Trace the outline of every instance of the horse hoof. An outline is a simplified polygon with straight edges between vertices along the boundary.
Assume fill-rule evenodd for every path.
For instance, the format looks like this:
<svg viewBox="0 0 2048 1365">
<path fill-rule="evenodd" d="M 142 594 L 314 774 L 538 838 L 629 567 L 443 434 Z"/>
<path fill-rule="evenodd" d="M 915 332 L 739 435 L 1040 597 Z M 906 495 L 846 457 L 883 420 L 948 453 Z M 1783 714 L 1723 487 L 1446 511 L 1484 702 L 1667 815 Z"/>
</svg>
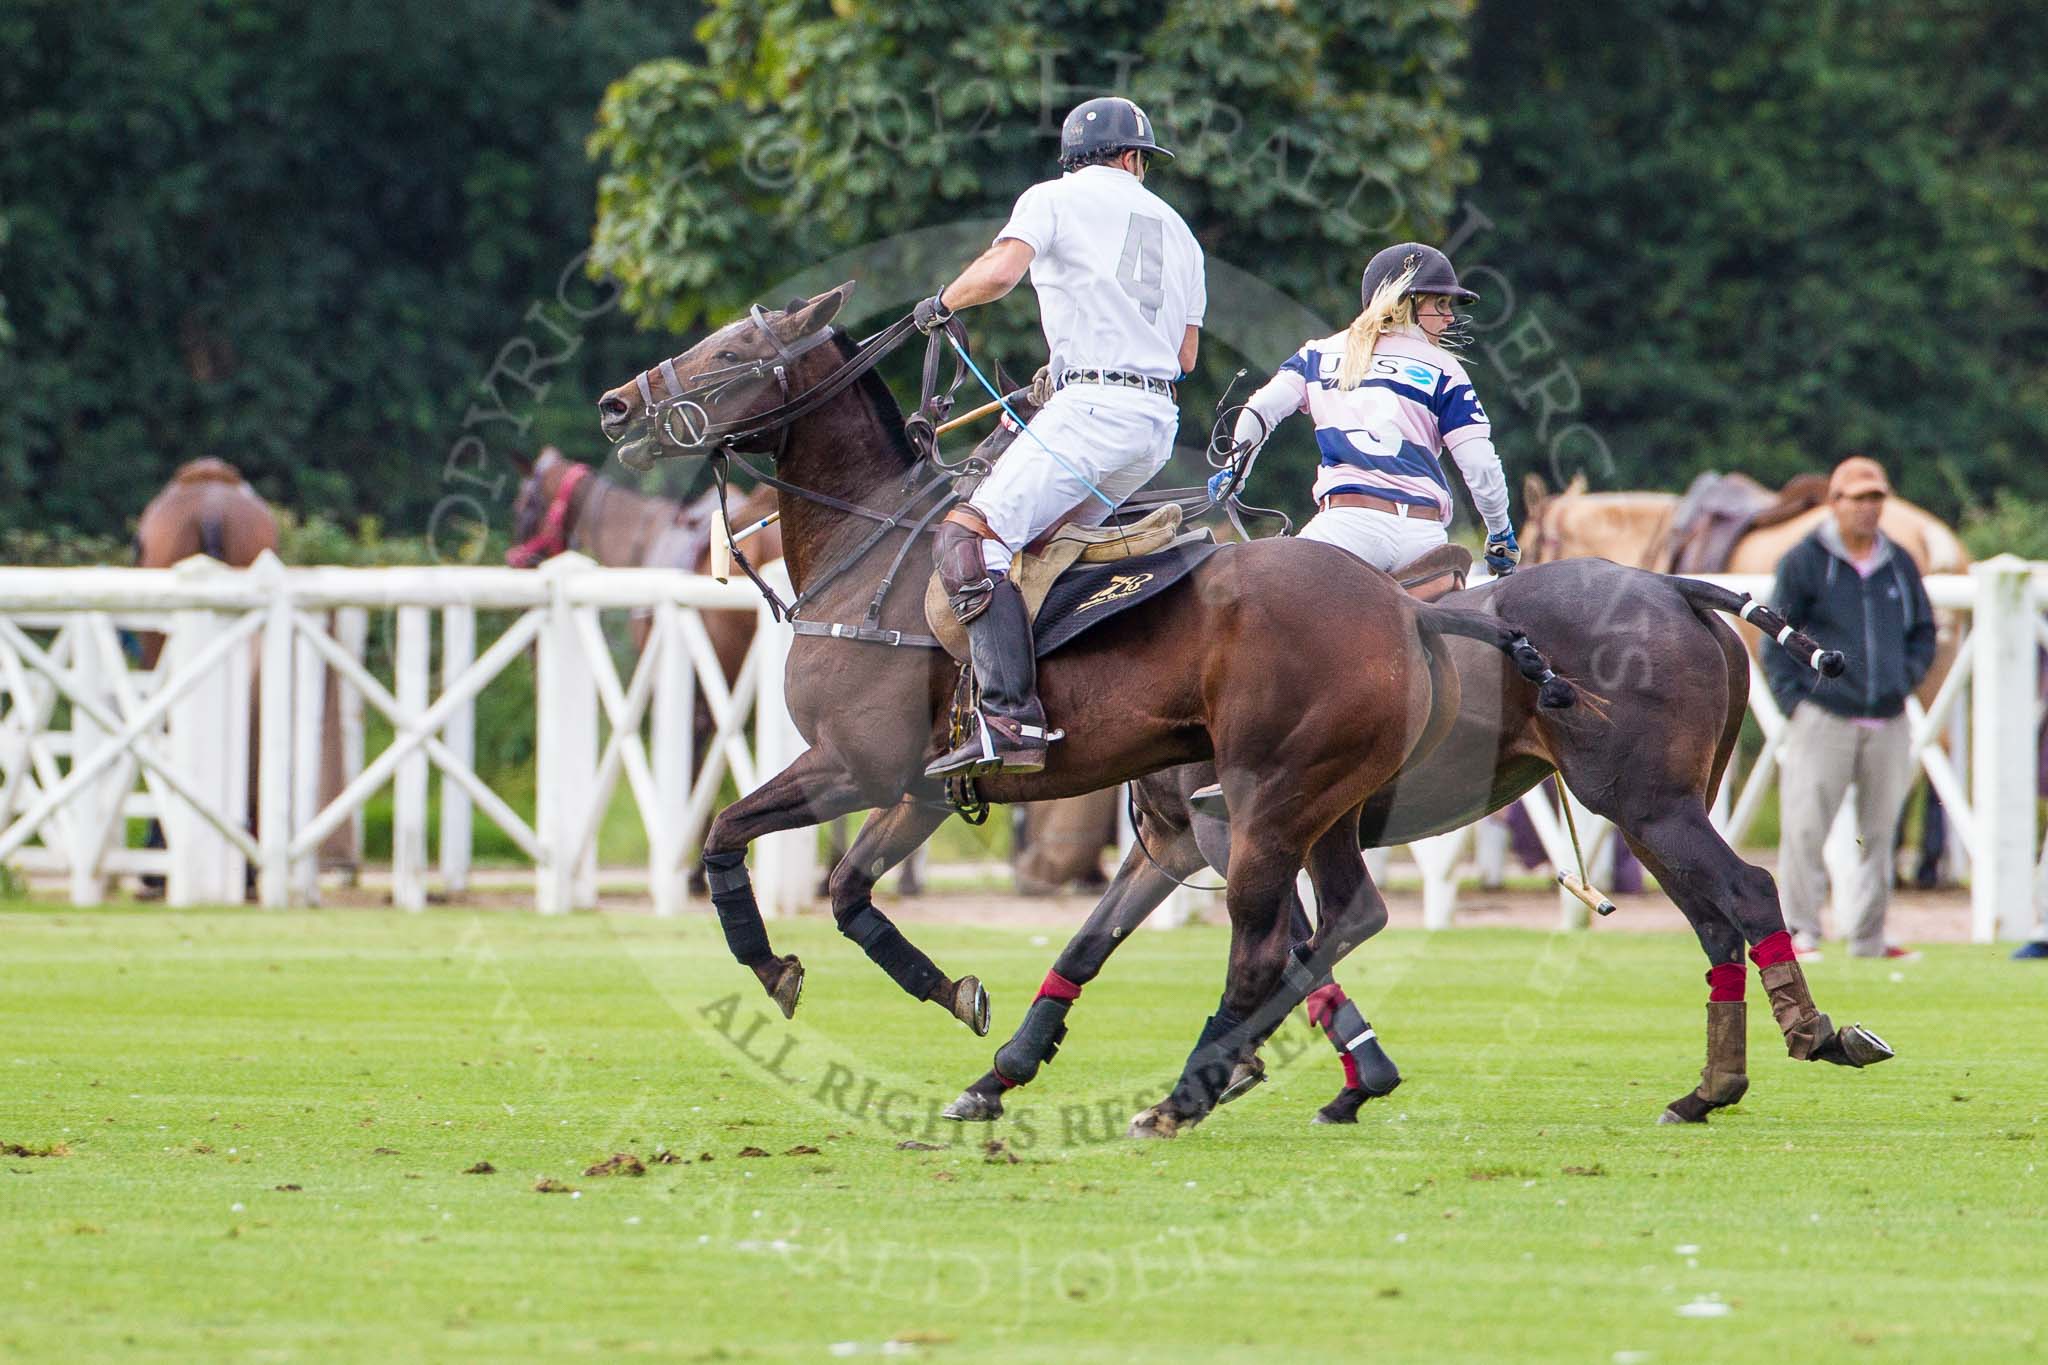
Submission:
<svg viewBox="0 0 2048 1365">
<path fill-rule="evenodd" d="M 1135 1139 L 1170 1139 L 1176 1137 L 1183 1127 L 1192 1126 L 1191 1122 L 1185 1122 L 1166 1110 L 1163 1106 L 1156 1105 L 1134 1116 L 1127 1131 L 1127 1137 Z"/>
<path fill-rule="evenodd" d="M 991 1122 L 1001 1117 L 1005 1111 L 999 1095 L 984 1095 L 968 1089 L 942 1111 L 942 1118 L 959 1122 Z"/>
<path fill-rule="evenodd" d="M 1268 1078 L 1262 1058 L 1256 1052 L 1236 1065 L 1229 1081 L 1217 1099 L 1219 1105 L 1228 1103 L 1245 1095 Z"/>
<path fill-rule="evenodd" d="M 978 1036 L 985 1037 L 990 1029 L 990 1003 L 986 992 L 976 976 L 968 975 L 959 979 L 955 987 L 951 1009 L 955 1017 L 965 1024 Z"/>
<path fill-rule="evenodd" d="M 793 1018 L 803 989 L 805 972 L 798 958 L 793 955 L 783 957 L 781 970 L 769 992 L 786 1019 Z"/>
<path fill-rule="evenodd" d="M 1837 1031 L 1815 1048 L 1810 1059 L 1827 1061 L 1834 1064 L 1860 1068 L 1891 1059 L 1896 1054 L 1879 1036 L 1859 1024 L 1853 1024 Z"/>
<path fill-rule="evenodd" d="M 1312 1125 L 1340 1125 L 1357 1124 L 1359 1110 L 1375 1095 L 1363 1089 L 1347 1087 L 1316 1113 L 1310 1121 Z"/>
</svg>

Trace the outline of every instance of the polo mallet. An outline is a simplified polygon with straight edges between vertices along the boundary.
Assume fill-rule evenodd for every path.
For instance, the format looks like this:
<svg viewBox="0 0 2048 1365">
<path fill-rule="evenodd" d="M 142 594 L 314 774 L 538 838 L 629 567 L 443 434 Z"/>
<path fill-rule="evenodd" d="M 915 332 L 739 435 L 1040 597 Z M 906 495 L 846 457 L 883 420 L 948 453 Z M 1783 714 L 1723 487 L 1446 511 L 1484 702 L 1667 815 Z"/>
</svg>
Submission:
<svg viewBox="0 0 2048 1365">
<path fill-rule="evenodd" d="M 1558 785 L 1561 806 L 1574 851 L 1580 866 L 1580 872 L 1576 873 L 1566 870 L 1559 871 L 1556 877 L 1557 883 L 1566 891 L 1602 917 L 1610 915 L 1617 909 L 1614 903 L 1590 884 L 1584 876 L 1584 859 L 1571 808 L 1572 797 L 1560 778 Z"/>
</svg>

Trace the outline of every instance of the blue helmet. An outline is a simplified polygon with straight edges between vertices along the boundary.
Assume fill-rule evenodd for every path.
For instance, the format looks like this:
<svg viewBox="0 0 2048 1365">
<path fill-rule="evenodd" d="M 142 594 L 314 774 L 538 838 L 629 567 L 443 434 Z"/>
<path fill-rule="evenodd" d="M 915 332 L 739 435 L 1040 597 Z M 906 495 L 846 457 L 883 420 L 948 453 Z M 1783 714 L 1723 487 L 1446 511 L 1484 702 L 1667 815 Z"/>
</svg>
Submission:
<svg viewBox="0 0 2048 1365">
<path fill-rule="evenodd" d="M 1137 150 L 1171 159 L 1174 154 L 1154 141 L 1152 122 L 1142 109 L 1131 100 L 1114 95 L 1089 99 L 1078 105 L 1067 115 L 1061 130 L 1059 164 L 1068 171 L 1094 160 L 1101 154 Z"/>
</svg>

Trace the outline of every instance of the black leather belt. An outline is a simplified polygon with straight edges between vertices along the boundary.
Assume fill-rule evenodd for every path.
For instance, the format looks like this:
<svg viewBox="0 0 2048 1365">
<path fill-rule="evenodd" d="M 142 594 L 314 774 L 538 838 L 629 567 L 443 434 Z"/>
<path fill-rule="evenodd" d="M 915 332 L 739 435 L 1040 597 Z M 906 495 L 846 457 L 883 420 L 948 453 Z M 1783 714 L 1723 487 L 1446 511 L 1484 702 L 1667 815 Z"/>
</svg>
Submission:
<svg viewBox="0 0 2048 1365">
<path fill-rule="evenodd" d="M 1159 378 L 1121 371 L 1092 369 L 1069 369 L 1062 372 L 1056 382 L 1056 389 L 1075 384 L 1095 384 L 1119 387 L 1126 387 L 1159 394 L 1177 402 L 1174 383 Z"/>
</svg>

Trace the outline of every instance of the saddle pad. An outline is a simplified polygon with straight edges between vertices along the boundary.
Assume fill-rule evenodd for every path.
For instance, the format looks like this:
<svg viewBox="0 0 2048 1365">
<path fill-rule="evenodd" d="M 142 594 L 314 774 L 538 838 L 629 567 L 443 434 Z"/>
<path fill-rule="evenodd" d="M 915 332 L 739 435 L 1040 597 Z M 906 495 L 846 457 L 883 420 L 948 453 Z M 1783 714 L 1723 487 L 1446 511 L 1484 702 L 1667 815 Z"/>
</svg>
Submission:
<svg viewBox="0 0 2048 1365">
<path fill-rule="evenodd" d="M 1014 559 L 1009 573 L 1025 601 L 1027 612 L 1035 619 L 1054 582 L 1078 563 L 1107 563 L 1156 552 L 1176 543 L 1183 512 L 1177 504 L 1168 504 L 1127 527 L 1063 525 L 1047 537 L 1041 550 L 1028 549 Z M 964 660 L 968 653 L 966 630 L 957 621 L 936 571 L 929 580 L 924 610 L 929 627 L 953 657 Z"/>
<path fill-rule="evenodd" d="M 1178 582 L 1220 548 L 1205 531 L 1184 536 L 1160 552 L 1101 563 L 1082 562 L 1058 578 L 1052 585 L 1034 621 L 1035 654 L 1042 659 L 1096 625 L 1137 606 Z"/>
</svg>

